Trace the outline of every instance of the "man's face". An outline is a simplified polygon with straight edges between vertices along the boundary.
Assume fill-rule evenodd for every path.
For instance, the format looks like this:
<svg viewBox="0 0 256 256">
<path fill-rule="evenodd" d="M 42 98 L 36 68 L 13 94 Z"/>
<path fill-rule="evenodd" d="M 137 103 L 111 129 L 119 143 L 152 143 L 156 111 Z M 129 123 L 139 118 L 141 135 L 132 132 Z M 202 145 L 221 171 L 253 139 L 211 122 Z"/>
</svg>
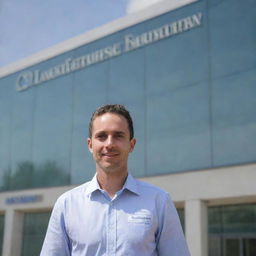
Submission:
<svg viewBox="0 0 256 256">
<path fill-rule="evenodd" d="M 120 172 L 127 172 L 127 165 L 128 157 L 129 153 L 133 151 L 136 142 L 135 138 L 130 140 L 130 135 L 127 120 L 123 116 L 116 114 L 111 113 L 107 113 L 97 117 L 93 122 L 92 133 L 92 137 L 88 139 L 88 147 L 94 158 L 96 162 L 96 171 L 103 171 L 107 173 Z"/>
</svg>

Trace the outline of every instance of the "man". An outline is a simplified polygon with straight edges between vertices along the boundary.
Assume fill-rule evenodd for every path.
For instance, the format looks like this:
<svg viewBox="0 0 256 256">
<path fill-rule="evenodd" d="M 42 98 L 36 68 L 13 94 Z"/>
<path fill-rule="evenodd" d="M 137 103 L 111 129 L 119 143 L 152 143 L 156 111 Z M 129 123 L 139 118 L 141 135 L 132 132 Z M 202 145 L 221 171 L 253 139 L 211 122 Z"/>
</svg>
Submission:
<svg viewBox="0 0 256 256">
<path fill-rule="evenodd" d="M 122 105 L 106 105 L 96 110 L 92 116 L 89 127 L 88 147 L 96 163 L 96 174 L 91 181 L 63 194 L 57 201 L 54 207 L 41 253 L 41 256 L 65 256 L 69 255 L 76 256 L 190 256 L 183 234 L 175 207 L 168 194 L 159 188 L 134 179 L 128 172 L 127 164 L 129 153 L 133 151 L 136 143 L 134 136 L 133 123 L 129 113 Z"/>
</svg>

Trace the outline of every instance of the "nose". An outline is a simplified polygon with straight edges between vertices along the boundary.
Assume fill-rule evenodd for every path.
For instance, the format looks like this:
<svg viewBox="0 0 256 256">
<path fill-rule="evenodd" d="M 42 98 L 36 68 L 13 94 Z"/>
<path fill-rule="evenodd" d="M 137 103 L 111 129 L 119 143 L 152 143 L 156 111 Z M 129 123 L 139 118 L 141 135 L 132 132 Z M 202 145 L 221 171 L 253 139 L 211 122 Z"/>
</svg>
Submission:
<svg viewBox="0 0 256 256">
<path fill-rule="evenodd" d="M 106 141 L 106 147 L 110 148 L 113 147 L 114 143 L 114 140 L 112 136 L 108 136 L 108 137 Z"/>
</svg>

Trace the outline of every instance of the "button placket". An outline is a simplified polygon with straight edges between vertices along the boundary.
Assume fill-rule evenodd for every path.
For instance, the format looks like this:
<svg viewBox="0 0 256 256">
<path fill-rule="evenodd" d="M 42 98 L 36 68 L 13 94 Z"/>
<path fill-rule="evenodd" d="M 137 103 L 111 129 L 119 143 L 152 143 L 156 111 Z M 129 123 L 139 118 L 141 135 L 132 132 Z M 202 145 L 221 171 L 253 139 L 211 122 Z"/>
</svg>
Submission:
<svg viewBox="0 0 256 256">
<path fill-rule="evenodd" d="M 116 228 L 117 230 L 116 223 L 116 212 L 115 205 L 113 201 L 112 200 L 109 204 L 108 219 L 108 229 L 107 234 L 108 232 L 107 244 L 107 248 L 108 256 L 112 256 L 116 255 Z"/>
</svg>

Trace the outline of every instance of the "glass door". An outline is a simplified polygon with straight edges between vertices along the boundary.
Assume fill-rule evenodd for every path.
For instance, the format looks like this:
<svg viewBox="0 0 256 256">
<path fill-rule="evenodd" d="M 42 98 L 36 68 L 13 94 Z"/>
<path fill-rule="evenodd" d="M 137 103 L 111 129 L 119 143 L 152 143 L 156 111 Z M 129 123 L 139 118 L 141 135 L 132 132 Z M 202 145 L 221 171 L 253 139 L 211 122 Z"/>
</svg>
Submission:
<svg viewBox="0 0 256 256">
<path fill-rule="evenodd" d="M 240 239 L 236 238 L 228 238 L 224 239 L 224 256 L 242 256 L 241 253 L 241 248 Z"/>
<path fill-rule="evenodd" d="M 256 238 L 244 237 L 226 237 L 225 239 L 224 237 L 223 255 L 226 256 L 256 256 Z"/>
<path fill-rule="evenodd" d="M 243 239 L 243 256 L 255 256 L 256 254 L 256 238 L 247 238 Z"/>
</svg>

